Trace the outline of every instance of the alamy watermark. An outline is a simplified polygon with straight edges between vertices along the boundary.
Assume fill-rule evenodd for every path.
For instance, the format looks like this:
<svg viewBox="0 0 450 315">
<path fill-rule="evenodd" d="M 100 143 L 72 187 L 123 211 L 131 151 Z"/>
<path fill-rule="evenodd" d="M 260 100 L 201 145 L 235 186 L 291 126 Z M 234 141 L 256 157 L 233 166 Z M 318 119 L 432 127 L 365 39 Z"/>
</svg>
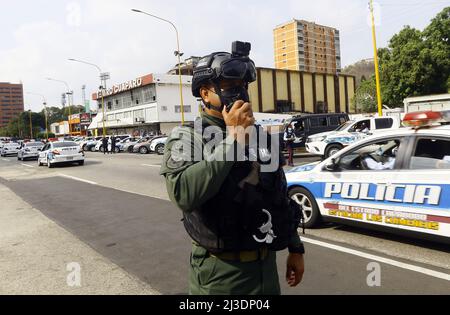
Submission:
<svg viewBox="0 0 450 315">
<path fill-rule="evenodd" d="M 193 137 L 186 127 L 179 127 L 174 129 L 171 136 L 176 140 L 170 150 L 171 159 L 176 163 L 188 162 L 213 161 L 243 161 L 260 162 L 261 168 L 261 172 L 275 172 L 280 166 L 280 156 L 281 152 L 279 134 L 276 132 L 269 136 L 267 132 L 261 127 L 251 126 L 245 128 L 239 126 L 235 127 L 228 127 L 225 133 L 220 127 L 214 126 L 209 126 L 203 129 L 201 120 L 197 120 L 194 124 L 194 130 L 202 130 L 202 134 L 196 133 Z M 237 134 L 237 142 L 232 134 Z M 237 143 L 244 143 L 246 145 L 241 145 Z"/>
<path fill-rule="evenodd" d="M 72 263 L 68 263 L 66 267 L 66 271 L 69 272 L 66 278 L 66 282 L 69 287 L 81 287 L 81 267 L 79 263 L 75 262 L 70 262 Z"/>
<path fill-rule="evenodd" d="M 367 271 L 369 271 L 369 273 L 366 279 L 367 286 L 372 287 L 380 287 L 381 285 L 381 266 L 379 263 L 375 262 L 370 262 L 367 266 Z"/>
</svg>

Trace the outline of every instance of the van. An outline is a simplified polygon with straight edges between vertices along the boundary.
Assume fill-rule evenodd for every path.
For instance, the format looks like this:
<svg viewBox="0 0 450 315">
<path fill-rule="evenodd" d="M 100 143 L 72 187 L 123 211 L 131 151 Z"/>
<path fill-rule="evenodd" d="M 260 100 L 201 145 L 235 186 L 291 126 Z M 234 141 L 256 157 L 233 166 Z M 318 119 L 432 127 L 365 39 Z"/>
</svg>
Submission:
<svg viewBox="0 0 450 315">
<path fill-rule="evenodd" d="M 283 130 L 283 133 L 290 124 L 292 124 L 294 128 L 295 138 L 293 145 L 293 149 L 298 148 L 305 147 L 306 141 L 309 136 L 316 134 L 335 130 L 341 125 L 350 120 L 347 113 L 326 113 L 324 114 L 303 114 L 295 116 L 285 122 Z M 280 134 L 280 142 L 284 143 L 282 134 Z M 284 145 L 282 146 L 284 149 Z"/>
</svg>

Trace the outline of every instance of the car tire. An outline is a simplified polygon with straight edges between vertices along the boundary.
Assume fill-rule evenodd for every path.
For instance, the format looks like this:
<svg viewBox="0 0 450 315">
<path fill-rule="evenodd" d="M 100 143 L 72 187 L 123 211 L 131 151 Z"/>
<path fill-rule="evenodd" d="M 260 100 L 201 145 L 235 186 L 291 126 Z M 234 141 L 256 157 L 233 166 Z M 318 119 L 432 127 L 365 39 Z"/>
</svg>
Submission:
<svg viewBox="0 0 450 315">
<path fill-rule="evenodd" d="M 139 153 L 142 154 L 148 154 L 149 151 L 147 147 L 143 146 L 144 147 L 139 148 Z"/>
<path fill-rule="evenodd" d="M 90 149 L 91 152 L 95 152 L 95 146 L 92 146 Z"/>
<path fill-rule="evenodd" d="M 100 146 L 98 151 L 103 153 L 104 151 L 104 150 L 103 146 Z"/>
<path fill-rule="evenodd" d="M 116 147 L 115 146 L 115 151 L 116 155 L 118 153 L 120 153 L 120 148 Z"/>
<path fill-rule="evenodd" d="M 164 153 L 164 146 L 166 145 L 162 144 L 158 144 L 155 148 L 155 152 L 159 155 L 163 155 Z"/>
<path fill-rule="evenodd" d="M 18 160 L 20 161 L 21 160 L 18 154 L 17 159 Z"/>
<path fill-rule="evenodd" d="M 321 216 L 319 208 L 315 199 L 311 193 L 307 189 L 300 187 L 295 187 L 288 191 L 289 197 L 293 200 L 298 204 L 302 206 L 303 210 L 304 224 L 305 228 L 311 228 L 317 226 L 321 221 Z"/>
<path fill-rule="evenodd" d="M 339 151 L 342 150 L 343 146 L 339 144 L 331 144 L 326 148 L 324 158 L 326 159 L 333 155 Z"/>
<path fill-rule="evenodd" d="M 37 161 L 38 163 L 38 167 L 42 166 L 43 165 L 40 161 L 39 156 Z"/>
<path fill-rule="evenodd" d="M 129 146 L 131 147 L 128 147 L 127 152 L 129 153 L 133 153 L 133 146 Z"/>
<path fill-rule="evenodd" d="M 82 146 L 82 150 L 85 151 L 86 151 L 86 144 L 85 144 Z"/>
<path fill-rule="evenodd" d="M 48 168 L 52 168 L 55 166 L 53 164 L 48 161 L 47 162 L 47 166 Z"/>
</svg>

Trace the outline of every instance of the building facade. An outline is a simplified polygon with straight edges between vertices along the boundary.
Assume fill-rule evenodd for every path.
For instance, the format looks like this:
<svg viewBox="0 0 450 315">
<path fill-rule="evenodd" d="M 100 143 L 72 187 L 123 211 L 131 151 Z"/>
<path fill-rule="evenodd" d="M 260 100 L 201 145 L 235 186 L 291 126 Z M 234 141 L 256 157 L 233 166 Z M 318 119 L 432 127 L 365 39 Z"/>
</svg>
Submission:
<svg viewBox="0 0 450 315">
<path fill-rule="evenodd" d="M 275 68 L 279 69 L 305 71 L 305 72 L 318 73 L 338 74 L 341 70 L 340 39 L 339 31 L 333 28 L 316 24 L 311 22 L 296 19 L 278 26 L 273 30 L 274 41 L 275 63 Z"/>
<path fill-rule="evenodd" d="M 63 136 L 68 136 L 69 134 L 69 125 L 68 121 L 63 121 L 59 122 L 53 123 L 50 125 L 50 131 L 58 137 Z"/>
<path fill-rule="evenodd" d="M 0 82 L 0 128 L 6 127 L 9 122 L 15 117 L 19 114 L 24 111 L 24 105 L 23 88 L 22 84 L 15 84 Z"/>
<path fill-rule="evenodd" d="M 249 89 L 249 93 L 254 112 L 267 113 L 320 113 L 337 112 L 354 113 L 355 109 L 352 105 L 352 100 L 355 94 L 356 87 L 355 77 L 350 75 L 339 75 L 312 73 L 300 71 L 265 68 L 257 68 L 257 81 L 250 84 Z"/>
<path fill-rule="evenodd" d="M 98 102 L 98 112 L 89 127 L 94 135 L 102 135 L 103 123 L 109 134 L 129 134 L 140 135 L 160 133 L 169 134 L 172 129 L 180 124 L 181 120 L 181 109 L 179 76 L 166 74 L 150 74 L 119 84 L 115 85 L 105 91 L 98 91 L 92 95 L 92 99 Z M 192 77 L 183 75 L 182 80 L 184 103 L 184 117 L 186 122 L 193 121 L 199 116 L 200 104 L 198 100 L 192 96 L 191 87 Z M 105 106 L 105 118 L 103 121 L 102 96 L 103 92 L 103 102 Z"/>
</svg>

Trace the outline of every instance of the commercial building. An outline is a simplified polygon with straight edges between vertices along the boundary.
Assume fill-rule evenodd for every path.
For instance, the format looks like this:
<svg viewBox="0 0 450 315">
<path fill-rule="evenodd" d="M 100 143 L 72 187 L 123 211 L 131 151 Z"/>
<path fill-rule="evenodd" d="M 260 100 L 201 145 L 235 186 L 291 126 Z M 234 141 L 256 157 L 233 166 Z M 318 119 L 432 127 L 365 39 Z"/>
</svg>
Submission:
<svg viewBox="0 0 450 315">
<path fill-rule="evenodd" d="M 291 21 L 278 26 L 273 30 L 274 41 L 275 63 L 275 68 L 280 69 L 304 71 L 314 73 L 322 73 L 335 74 L 340 73 L 341 69 L 340 40 L 339 31 L 333 28 L 316 24 L 308 21 L 294 19 Z"/>
<path fill-rule="evenodd" d="M 23 88 L 22 84 L 15 84 L 0 82 L 0 128 L 6 127 L 9 122 L 15 117 L 19 114 L 24 111 L 24 105 Z"/>
<path fill-rule="evenodd" d="M 257 68 L 257 81 L 250 84 L 249 89 L 249 93 L 254 112 L 269 113 L 321 113 L 334 112 L 338 113 L 342 112 L 351 113 L 355 112 L 351 102 L 356 90 L 355 83 L 355 77 L 350 75 L 339 75 L 312 73 L 301 71 L 286 70 L 267 68 Z"/>
<path fill-rule="evenodd" d="M 96 117 L 92 119 L 89 129 L 96 135 L 101 135 L 104 122 L 107 133 L 143 135 L 154 133 L 162 133 L 169 134 L 171 130 L 181 122 L 181 110 L 179 76 L 166 74 L 150 74 L 119 84 L 114 85 L 105 91 L 99 91 L 92 94 L 92 99 L 97 101 L 99 109 Z M 184 117 L 186 122 L 193 121 L 199 116 L 200 105 L 197 99 L 192 96 L 191 87 L 192 77 L 188 76 L 182 75 L 182 81 L 184 101 Z M 102 92 L 105 106 L 105 119 L 103 123 Z"/>
<path fill-rule="evenodd" d="M 87 136 L 88 134 L 88 128 L 91 123 L 91 114 L 89 113 L 80 113 L 78 114 L 74 114 L 70 116 L 69 117 L 69 122 L 68 120 L 70 133 L 73 136 Z"/>
<path fill-rule="evenodd" d="M 55 134 L 57 137 L 62 136 L 68 136 L 69 134 L 69 125 L 68 121 L 64 121 L 60 122 L 53 123 L 50 125 L 50 129 L 51 133 Z"/>
</svg>

